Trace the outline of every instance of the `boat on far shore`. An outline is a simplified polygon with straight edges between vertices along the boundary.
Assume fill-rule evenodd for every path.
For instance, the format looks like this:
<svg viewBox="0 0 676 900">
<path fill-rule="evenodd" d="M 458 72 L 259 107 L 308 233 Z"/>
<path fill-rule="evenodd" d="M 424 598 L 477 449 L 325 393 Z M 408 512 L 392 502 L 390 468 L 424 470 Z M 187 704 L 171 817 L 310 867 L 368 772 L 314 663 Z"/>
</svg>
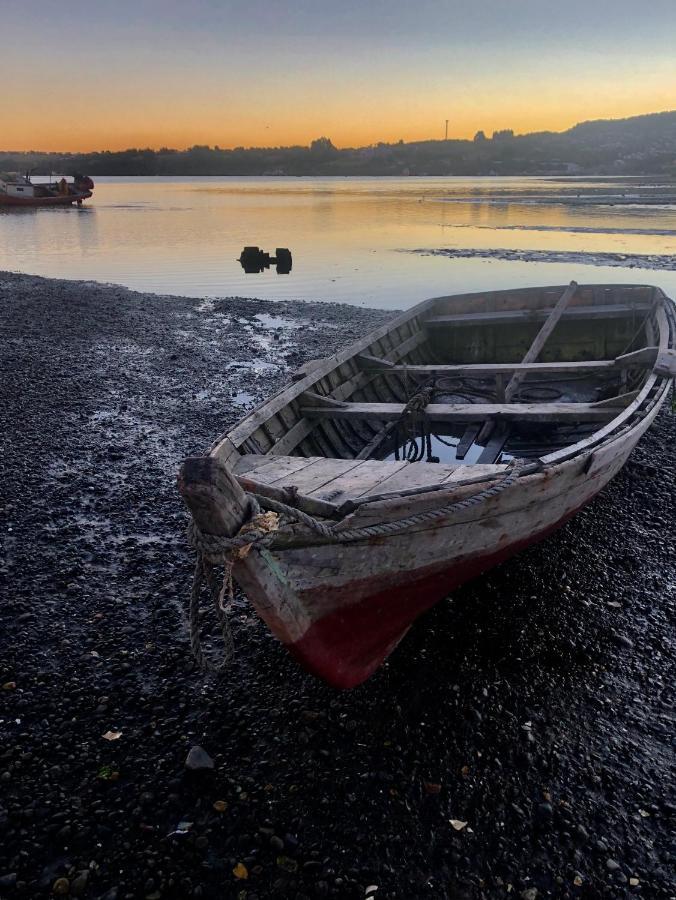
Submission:
<svg viewBox="0 0 676 900">
<path fill-rule="evenodd" d="M 34 184 L 31 179 L 30 174 L 21 175 L 13 174 L 0 174 L 0 206 L 34 207 L 39 206 L 63 206 L 75 203 L 81 205 L 84 200 L 89 198 L 93 195 L 94 182 L 88 176 L 76 174 L 72 182 L 68 182 L 64 176 L 57 181 L 44 184 Z"/>
</svg>

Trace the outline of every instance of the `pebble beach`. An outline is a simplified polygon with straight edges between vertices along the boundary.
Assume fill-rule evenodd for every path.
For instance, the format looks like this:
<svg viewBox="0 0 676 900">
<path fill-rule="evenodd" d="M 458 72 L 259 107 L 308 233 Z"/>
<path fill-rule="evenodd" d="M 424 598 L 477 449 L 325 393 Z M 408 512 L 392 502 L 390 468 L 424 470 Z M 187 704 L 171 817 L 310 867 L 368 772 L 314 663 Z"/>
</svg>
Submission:
<svg viewBox="0 0 676 900">
<path fill-rule="evenodd" d="M 464 900 L 637 897 L 660 900 L 676 897 L 673 832 L 676 804 L 673 791 L 676 573 L 676 419 L 669 402 L 624 469 L 591 505 L 553 536 L 464 587 L 421 618 L 378 674 L 352 692 L 337 692 L 301 671 L 237 593 L 232 618 L 237 657 L 224 676 L 206 676 L 191 660 L 185 617 L 194 561 L 185 534 L 188 519 L 174 484 L 182 458 L 202 453 L 249 409 L 283 386 L 302 363 L 335 351 L 388 319 L 393 312 L 331 303 L 165 296 L 109 285 L 0 272 L 0 464 L 2 472 L 0 595 L 0 899 L 75 897 L 121 900 L 374 898 L 378 900 Z"/>
</svg>

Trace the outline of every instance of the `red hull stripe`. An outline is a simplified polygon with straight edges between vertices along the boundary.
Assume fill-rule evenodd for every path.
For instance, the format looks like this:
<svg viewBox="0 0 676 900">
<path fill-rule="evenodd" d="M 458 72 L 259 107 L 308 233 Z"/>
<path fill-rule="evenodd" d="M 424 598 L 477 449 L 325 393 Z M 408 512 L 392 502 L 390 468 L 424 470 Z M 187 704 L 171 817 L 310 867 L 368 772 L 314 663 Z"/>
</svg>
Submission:
<svg viewBox="0 0 676 900">
<path fill-rule="evenodd" d="M 347 605 L 316 621 L 298 641 L 287 645 L 289 650 L 303 667 L 335 687 L 345 689 L 354 687 L 370 677 L 401 640 L 417 617 L 464 583 L 550 534 L 575 514 L 575 509 L 553 525 L 535 535 L 502 548 L 492 553 L 455 561 L 450 568 L 426 574 L 423 570 L 414 574 L 415 580 L 402 586 L 375 593 L 356 604 Z M 348 586 L 343 589 L 348 597 L 352 589 Z"/>
<path fill-rule="evenodd" d="M 92 196 L 92 192 L 88 191 L 83 193 L 74 195 L 62 195 L 50 197 L 29 197 L 23 198 L 10 196 L 0 192 L 0 205 L 15 206 L 25 206 L 29 207 L 40 206 L 63 205 L 69 205 L 78 201 L 86 199 Z"/>
</svg>

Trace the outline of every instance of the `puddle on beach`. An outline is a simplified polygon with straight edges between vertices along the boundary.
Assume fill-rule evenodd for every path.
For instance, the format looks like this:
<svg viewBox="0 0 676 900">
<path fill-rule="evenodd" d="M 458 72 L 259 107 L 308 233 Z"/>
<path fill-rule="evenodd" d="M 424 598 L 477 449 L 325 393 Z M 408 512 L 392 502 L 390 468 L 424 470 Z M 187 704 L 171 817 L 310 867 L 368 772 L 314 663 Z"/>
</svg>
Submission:
<svg viewBox="0 0 676 900">
<path fill-rule="evenodd" d="M 255 401 L 255 396 L 251 393 L 245 390 L 237 392 L 233 397 L 232 402 L 237 405 L 246 406 L 252 405 Z"/>
<path fill-rule="evenodd" d="M 310 324 L 308 320 L 304 319 L 292 319 L 281 316 L 264 313 L 259 313 L 254 317 L 259 320 L 263 326 L 269 329 L 285 328 L 296 329 Z"/>
</svg>

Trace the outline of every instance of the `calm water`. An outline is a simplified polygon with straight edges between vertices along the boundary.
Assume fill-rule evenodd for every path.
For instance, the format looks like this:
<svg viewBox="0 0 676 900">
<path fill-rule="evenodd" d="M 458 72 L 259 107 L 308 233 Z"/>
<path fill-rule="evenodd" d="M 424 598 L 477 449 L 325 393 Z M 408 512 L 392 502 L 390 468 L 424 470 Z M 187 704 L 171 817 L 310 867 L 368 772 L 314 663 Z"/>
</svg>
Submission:
<svg viewBox="0 0 676 900">
<path fill-rule="evenodd" d="M 98 178 L 93 199 L 83 208 L 19 210 L 0 210 L 0 268 L 49 276 L 120 283 L 139 290 L 200 296 L 247 296 L 331 300 L 390 308 L 405 307 L 429 296 L 469 290 L 576 281 L 655 283 L 676 297 L 676 186 L 643 179 L 436 178 L 199 178 Z M 292 249 L 295 264 L 289 277 L 271 271 L 245 276 L 236 259 L 245 244 L 255 244 L 271 252 L 279 245 Z M 446 249 L 452 257 L 428 254 Z"/>
</svg>

